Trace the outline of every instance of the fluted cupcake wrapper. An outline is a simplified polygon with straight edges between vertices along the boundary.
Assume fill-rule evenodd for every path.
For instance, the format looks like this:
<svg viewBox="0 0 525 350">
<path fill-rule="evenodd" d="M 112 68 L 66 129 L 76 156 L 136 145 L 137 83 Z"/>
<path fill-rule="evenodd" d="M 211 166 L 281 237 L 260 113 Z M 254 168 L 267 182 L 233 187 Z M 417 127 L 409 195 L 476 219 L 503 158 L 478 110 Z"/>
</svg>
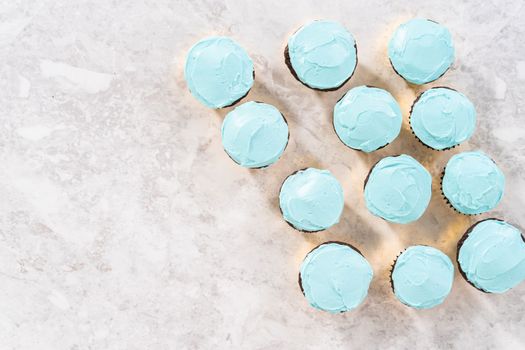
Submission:
<svg viewBox="0 0 525 350">
<path fill-rule="evenodd" d="M 395 297 L 395 290 L 392 275 L 393 275 L 393 271 L 395 267 L 397 261 L 399 257 L 404 251 L 404 250 L 400 252 L 393 261 L 393 265 L 392 263 L 390 270 L 389 275 L 390 284 L 392 292 L 394 295 Z"/>
</svg>

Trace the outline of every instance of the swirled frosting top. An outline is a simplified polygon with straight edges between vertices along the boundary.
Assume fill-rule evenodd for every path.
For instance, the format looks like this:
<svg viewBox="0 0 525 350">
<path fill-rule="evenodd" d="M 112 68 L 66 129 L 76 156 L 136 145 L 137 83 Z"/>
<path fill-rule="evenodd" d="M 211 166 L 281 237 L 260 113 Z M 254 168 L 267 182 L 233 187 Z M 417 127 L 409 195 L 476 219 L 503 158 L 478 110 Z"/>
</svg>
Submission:
<svg viewBox="0 0 525 350">
<path fill-rule="evenodd" d="M 221 108 L 232 104 L 246 95 L 253 85 L 253 62 L 244 49 L 233 40 L 227 37 L 209 37 L 198 42 L 191 48 L 187 56 L 185 68 L 185 76 L 190 92 L 204 105 L 211 108 Z"/>
<path fill-rule="evenodd" d="M 288 142 L 288 126 L 279 110 L 270 104 L 253 102 L 247 102 L 237 107 L 227 114 L 223 122 L 221 131 L 222 137 L 222 143 L 225 150 L 232 159 L 243 167 L 252 168 L 258 168 L 267 166 L 277 161 L 283 152 Z"/>
<path fill-rule="evenodd" d="M 446 166 L 442 183 L 442 189 L 443 193 L 452 206 L 458 211 L 464 214 L 479 214 L 491 210 L 497 206 L 503 196 L 505 183 L 505 179 L 503 174 L 494 161 L 482 152 L 478 151 L 465 152 L 454 155 L 448 162 Z"/>
<path fill-rule="evenodd" d="M 470 282 L 479 289 L 491 293 L 502 293 L 516 286 L 525 280 L 525 243 L 521 232 L 515 227 L 505 222 L 495 219 L 489 219 L 480 222 L 473 227 L 460 247 L 458 254 L 459 266 Z"/>
<path fill-rule="evenodd" d="M 390 40 L 388 47 L 389 58 L 396 72 L 406 80 L 414 84 L 424 84 L 435 80 L 445 73 L 454 61 L 455 50 L 453 44 L 451 35 L 447 28 L 437 23 L 427 19 L 412 19 L 398 27 Z"/>
<path fill-rule="evenodd" d="M 410 120 L 411 127 L 417 137 L 426 145 L 437 150 L 441 150 L 449 148 L 469 139 L 472 135 L 474 131 L 476 122 L 476 112 L 474 106 L 466 96 L 454 90 L 447 88 L 433 88 L 424 92 L 413 105 Z"/>
<path fill-rule="evenodd" d="M 335 106 L 333 120 L 335 130 L 341 141 L 351 148 L 368 152 L 374 151 L 384 146 L 394 140 L 398 135 L 400 131 L 402 122 L 402 116 L 400 108 L 397 102 L 388 91 L 374 87 L 360 86 L 352 89 L 345 94 L 341 100 L 339 100 Z"/>
<path fill-rule="evenodd" d="M 424 213 L 429 203 L 431 196 L 431 175 L 420 163 L 413 158 L 407 155 L 385 157 L 374 166 L 369 175 L 365 187 L 365 201 L 369 211 L 375 215 L 392 222 L 405 224 L 416 220 Z"/>
<path fill-rule="evenodd" d="M 367 260 L 358 252 L 347 245 L 336 243 L 325 243 L 316 248 L 307 255 L 302 264 L 300 270 L 301 287 L 309 303 L 314 307 L 332 313 L 338 313 L 348 311 L 356 308 L 363 302 L 367 295 L 370 283 L 373 277 L 373 271 Z"/>
<path fill-rule="evenodd" d="M 434 307 L 442 303 L 451 291 L 454 278 L 454 267 L 449 257 L 439 250 L 432 247 L 424 246 L 411 246 L 404 251 L 397 259 L 392 274 L 392 281 L 396 297 L 403 303 L 417 309 L 426 309 Z"/>
<path fill-rule="evenodd" d="M 280 206 L 284 219 L 297 229 L 305 231 L 318 231 L 326 229 L 338 222 L 344 206 L 344 201 L 342 188 L 337 179 L 327 170 L 321 170 L 313 168 L 307 168 L 289 176 L 282 185 L 279 197 Z"/>
<path fill-rule="evenodd" d="M 351 33 L 346 30 L 342 25 L 336 22 L 323 20 L 316 20 L 302 27 L 288 39 L 288 52 L 292 67 L 300 81 L 312 88 L 324 90 L 338 88 L 347 80 L 351 77 L 357 64 L 357 53 L 355 40 Z"/>
</svg>

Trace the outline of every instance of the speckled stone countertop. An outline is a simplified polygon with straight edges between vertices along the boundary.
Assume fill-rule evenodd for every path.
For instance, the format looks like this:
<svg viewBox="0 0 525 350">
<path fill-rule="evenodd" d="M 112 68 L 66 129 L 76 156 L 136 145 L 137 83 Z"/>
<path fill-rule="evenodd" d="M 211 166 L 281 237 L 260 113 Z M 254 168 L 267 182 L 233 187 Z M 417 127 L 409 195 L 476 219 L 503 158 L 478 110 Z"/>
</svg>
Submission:
<svg viewBox="0 0 525 350">
<path fill-rule="evenodd" d="M 424 348 L 525 349 L 525 283 L 503 295 L 485 295 L 467 284 L 457 272 L 452 292 L 444 304 L 432 310 L 416 311 L 403 306 L 391 293 L 388 276 L 393 259 L 409 244 L 428 244 L 441 249 L 455 261 L 455 244 L 466 228 L 478 218 L 499 217 L 525 228 L 525 34 L 523 1 L 361 1 L 95 1 L 17 1 L 4 1 L 0 9 L 0 345 L 1 349 L 402 349 Z M 284 113 L 290 125 L 291 138 L 281 161 L 265 170 L 247 170 L 235 165 L 221 148 L 220 125 L 229 109 L 214 111 L 201 106 L 188 92 L 183 76 L 184 55 L 195 41 L 212 34 L 229 35 L 244 46 L 254 60 L 257 81 L 246 99 L 272 103 Z M 386 50 L 389 37 L 396 25 L 415 16 L 431 18 L 446 25 L 453 34 L 458 56 L 450 72 L 429 86 L 449 86 L 466 94 L 478 108 L 478 127 L 471 141 L 448 152 L 434 152 L 420 145 L 408 130 L 408 110 L 421 88 L 410 88 L 389 66 Z M 297 285 L 298 266 L 310 248 L 327 240 L 345 241 L 359 248 L 372 264 L 375 275 L 368 298 L 358 310 L 334 316 L 309 307 Z M 288 36 L 302 24 L 317 17 L 341 21 L 356 37 L 360 60 L 354 77 L 339 91 L 323 93 L 307 89 L 293 78 L 284 63 L 283 52 Z M 405 226 L 387 223 L 367 212 L 362 195 L 363 182 L 371 165 L 384 156 L 406 152 L 420 161 L 433 175 L 433 196 L 429 208 L 419 221 Z M 400 102 L 405 121 L 399 138 L 387 147 L 369 155 L 350 150 L 339 141 L 331 126 L 331 111 L 336 101 L 350 88 L 364 83 L 388 89 Z M 291 229 L 281 218 L 278 207 L 278 189 L 288 173 L 310 166 L 330 169 L 343 185 L 346 204 L 340 224 L 322 233 L 304 234 Z M 447 207 L 439 194 L 439 175 L 448 158 L 457 152 L 479 148 L 496 160 L 506 174 L 506 194 L 495 211 L 476 217 L 461 216 Z"/>
</svg>

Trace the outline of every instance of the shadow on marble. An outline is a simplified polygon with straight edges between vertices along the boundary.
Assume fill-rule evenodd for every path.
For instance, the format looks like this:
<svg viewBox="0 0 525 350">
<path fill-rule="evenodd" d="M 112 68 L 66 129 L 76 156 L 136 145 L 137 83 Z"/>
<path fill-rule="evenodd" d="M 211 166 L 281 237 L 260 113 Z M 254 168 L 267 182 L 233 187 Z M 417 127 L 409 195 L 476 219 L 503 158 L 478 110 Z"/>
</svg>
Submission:
<svg viewBox="0 0 525 350">
<path fill-rule="evenodd" d="M 315 90 L 316 95 L 320 98 L 323 109 L 327 111 L 327 114 L 330 118 L 330 123 L 332 123 L 332 114 L 335 104 L 352 88 L 364 85 L 372 86 L 384 89 L 388 91 L 396 91 L 395 87 L 387 81 L 383 79 L 372 70 L 365 66 L 358 64 L 353 76 L 345 84 L 335 91 L 319 91 Z"/>
<path fill-rule="evenodd" d="M 339 223 L 324 231 L 313 233 L 303 233 L 303 237 L 314 246 L 321 244 L 327 241 L 339 241 L 347 243 L 358 249 L 366 258 L 366 251 L 373 251 L 380 246 L 381 237 L 370 224 L 365 222 L 364 220 L 354 213 L 352 207 L 351 209 L 346 203 Z"/>
</svg>

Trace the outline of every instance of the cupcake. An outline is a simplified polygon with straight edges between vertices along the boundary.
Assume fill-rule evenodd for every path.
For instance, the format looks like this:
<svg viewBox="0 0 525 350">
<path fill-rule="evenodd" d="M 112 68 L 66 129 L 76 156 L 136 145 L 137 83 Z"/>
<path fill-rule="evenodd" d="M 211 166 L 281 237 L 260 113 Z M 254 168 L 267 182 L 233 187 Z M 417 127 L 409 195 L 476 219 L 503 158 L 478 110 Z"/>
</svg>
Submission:
<svg viewBox="0 0 525 350">
<path fill-rule="evenodd" d="M 400 131 L 402 123 L 402 114 L 399 105 L 389 92 L 375 87 L 360 86 L 352 89 L 345 94 L 337 103 L 334 108 L 333 121 L 334 128 L 340 140 L 348 147 L 368 153 L 376 150 L 385 146 L 394 140 L 398 135 Z"/>
<path fill-rule="evenodd" d="M 339 222 L 340 217 L 344 206 L 344 201 L 342 187 L 336 178 L 327 170 L 321 170 L 313 168 L 298 171 L 287 177 L 281 188 L 279 196 L 280 207 L 283 217 L 290 225 L 298 230 L 308 232 L 314 232 L 324 230 Z"/>
<path fill-rule="evenodd" d="M 227 114 L 223 122 L 221 131 L 223 147 L 227 154 L 238 164 L 247 168 L 261 168 L 269 166 L 278 160 L 285 149 L 288 142 L 289 133 L 288 126 L 283 116 L 278 109 L 271 105 L 265 103 L 253 102 L 247 102 L 237 107 Z"/>
<path fill-rule="evenodd" d="M 419 141 L 426 146 L 435 150 L 446 150 L 452 148 L 469 139 L 472 135 L 474 131 L 476 122 L 476 112 L 474 106 L 466 96 L 452 89 L 444 87 L 436 87 L 423 92 L 416 100 L 412 106 L 409 120 L 412 131 Z"/>
<path fill-rule="evenodd" d="M 468 215 L 473 215 L 486 212 L 495 208 L 500 201 L 504 193 L 505 179 L 503 174 L 494 161 L 482 152 L 478 151 L 465 152 L 454 155 L 448 162 L 445 168 L 442 179 L 442 192 L 446 200 L 457 212 Z"/>
<path fill-rule="evenodd" d="M 419 85 L 431 82 L 439 78 L 446 72 L 453 62 L 455 53 L 451 35 L 447 28 L 433 21 L 426 19 L 412 19 L 398 27 L 391 38 L 388 47 L 388 55 L 393 68 L 397 74 L 410 83 Z"/>
<path fill-rule="evenodd" d="M 458 243 L 457 260 L 459 269 L 463 277 L 474 287 L 486 293 L 503 293 L 516 286 L 525 279 L 525 239 L 520 231 L 515 227 L 499 219 L 487 219 L 479 222 L 470 227 Z"/>
<path fill-rule="evenodd" d="M 342 25 L 336 22 L 323 20 L 316 20 L 302 27 L 289 38 L 285 51 L 285 62 L 295 78 L 308 87 L 317 90 L 325 91 L 336 90 L 352 77 L 357 64 L 357 51 L 355 39 Z"/>
<path fill-rule="evenodd" d="M 412 222 L 418 219 L 425 211 L 429 203 L 431 196 L 431 175 L 420 163 L 413 158 L 407 155 L 394 156 L 386 157 L 379 161 L 370 171 L 365 181 L 364 192 L 366 206 L 371 213 L 384 219 L 391 222 L 404 224 Z"/>
<path fill-rule="evenodd" d="M 411 246 L 398 256 L 394 264 L 391 276 L 392 287 L 395 295 L 403 304 L 418 309 L 429 309 L 441 304 L 449 294 L 451 290 L 454 278 L 454 267 L 449 257 L 436 248 L 419 245 L 417 246 Z"/>
<path fill-rule="evenodd" d="M 216 109 L 231 106 L 246 96 L 253 84 L 254 78 L 253 62 L 245 50 L 229 37 L 210 37 L 197 42 L 190 50 L 187 56 L 185 68 L 185 77 L 190 91 L 195 98 L 208 107 Z"/>
<path fill-rule="evenodd" d="M 345 243 L 337 242 L 328 242 L 320 245 L 308 253 L 300 267 L 299 284 L 303 293 L 310 305 L 318 309 L 332 313 L 340 313 L 355 309 L 363 302 L 367 295 L 370 283 L 373 277 L 373 272 L 371 266 L 358 250 Z"/>
</svg>

